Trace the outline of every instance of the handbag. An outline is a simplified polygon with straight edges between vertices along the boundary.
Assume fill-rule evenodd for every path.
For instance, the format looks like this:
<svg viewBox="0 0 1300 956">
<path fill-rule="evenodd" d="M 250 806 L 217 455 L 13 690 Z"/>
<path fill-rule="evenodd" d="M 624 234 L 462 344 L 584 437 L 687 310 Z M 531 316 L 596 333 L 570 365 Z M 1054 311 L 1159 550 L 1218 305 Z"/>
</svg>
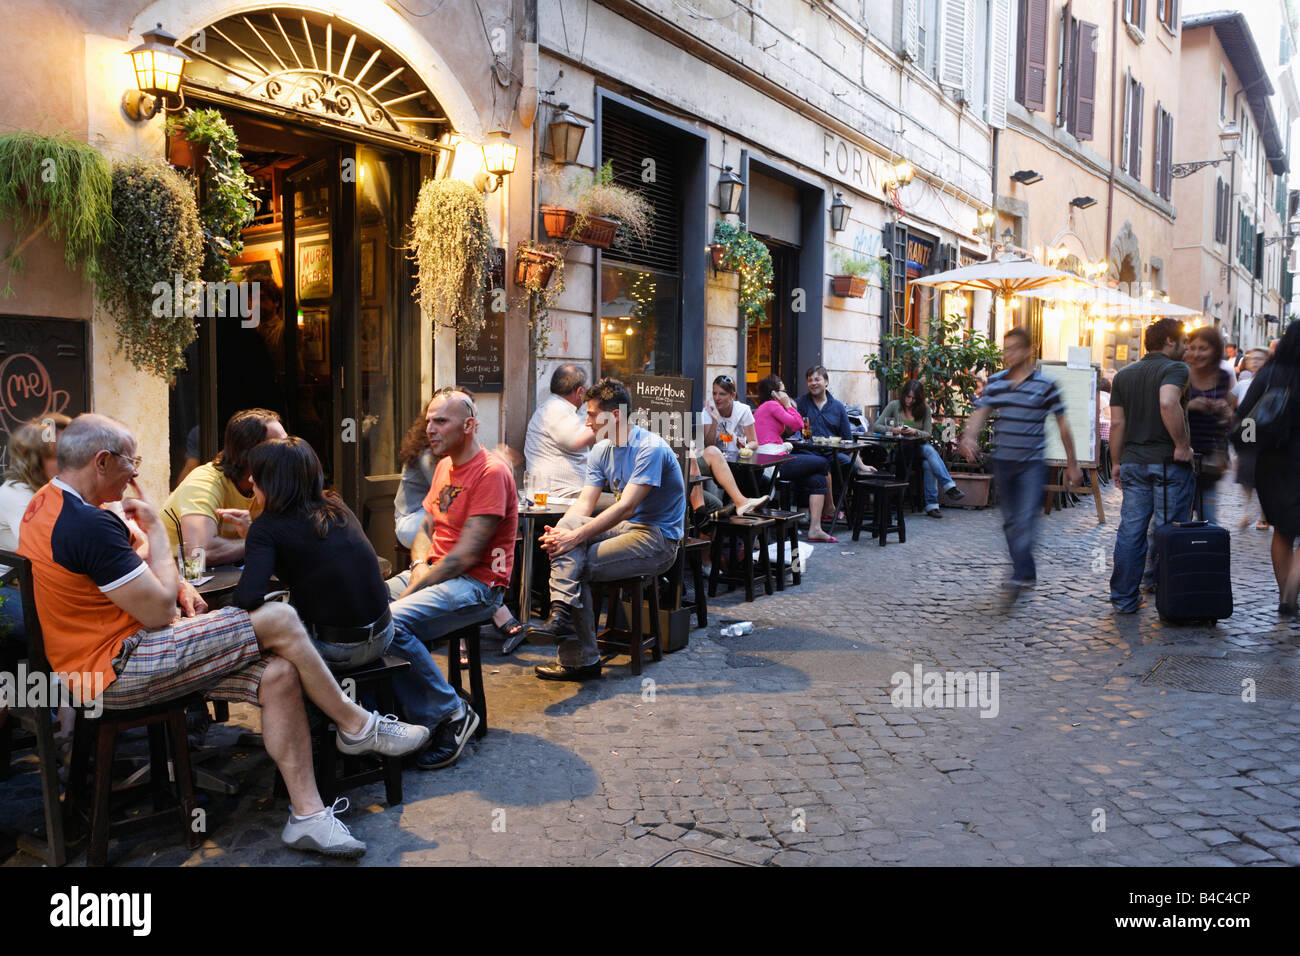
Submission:
<svg viewBox="0 0 1300 956">
<path fill-rule="evenodd" d="M 1200 462 L 1200 475 L 1210 481 L 1217 481 L 1230 469 L 1230 461 L 1227 451 L 1221 448 L 1217 448 L 1203 455 Z"/>
<path fill-rule="evenodd" d="M 1245 436 L 1249 426 L 1253 432 L 1253 444 L 1258 451 L 1275 450 L 1285 445 L 1290 438 L 1291 390 L 1289 381 L 1286 385 L 1275 385 L 1273 381 L 1274 375 L 1270 371 L 1269 381 L 1262 395 L 1250 411 L 1243 416 L 1233 434 L 1233 442 L 1239 448 L 1245 444 L 1251 444 Z"/>
</svg>

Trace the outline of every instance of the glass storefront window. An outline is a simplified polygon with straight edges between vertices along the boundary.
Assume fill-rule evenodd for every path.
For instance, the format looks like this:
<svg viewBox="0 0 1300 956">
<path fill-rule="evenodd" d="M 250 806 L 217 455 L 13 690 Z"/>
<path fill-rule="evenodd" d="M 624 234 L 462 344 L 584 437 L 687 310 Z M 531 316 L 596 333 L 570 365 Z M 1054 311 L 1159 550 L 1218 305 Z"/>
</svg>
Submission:
<svg viewBox="0 0 1300 956">
<path fill-rule="evenodd" d="M 639 267 L 604 264 L 601 272 L 600 345 L 600 375 L 621 378 L 630 375 L 676 375 L 680 369 L 681 318 L 680 313 L 680 281 L 678 276 Z"/>
</svg>

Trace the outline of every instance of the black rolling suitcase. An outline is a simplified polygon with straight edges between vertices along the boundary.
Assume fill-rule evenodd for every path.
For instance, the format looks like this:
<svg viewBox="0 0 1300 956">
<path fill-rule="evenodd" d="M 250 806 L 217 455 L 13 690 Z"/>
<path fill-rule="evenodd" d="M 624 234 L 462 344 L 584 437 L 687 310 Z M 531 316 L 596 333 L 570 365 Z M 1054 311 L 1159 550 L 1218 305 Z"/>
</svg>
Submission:
<svg viewBox="0 0 1300 956">
<path fill-rule="evenodd" d="M 1173 622 L 1204 620 L 1216 621 L 1233 615 L 1233 604 L 1230 569 L 1230 533 L 1225 529 L 1199 517 L 1193 521 L 1169 523 L 1155 530 L 1153 546 L 1157 551 L 1156 603 L 1160 618 Z M 1199 516 L 1203 509 L 1199 506 L 1195 510 Z"/>
</svg>

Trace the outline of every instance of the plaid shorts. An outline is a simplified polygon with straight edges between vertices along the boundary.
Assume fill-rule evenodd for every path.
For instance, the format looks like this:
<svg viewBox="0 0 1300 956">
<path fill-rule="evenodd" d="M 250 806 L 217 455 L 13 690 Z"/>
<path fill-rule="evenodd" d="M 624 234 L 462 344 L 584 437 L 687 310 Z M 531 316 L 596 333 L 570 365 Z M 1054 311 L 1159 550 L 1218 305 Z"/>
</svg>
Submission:
<svg viewBox="0 0 1300 956">
<path fill-rule="evenodd" d="M 213 612 L 178 620 L 170 627 L 151 631 L 141 630 L 125 639 L 122 649 L 112 663 L 118 678 L 103 691 L 102 700 L 106 709 L 129 709 L 200 692 L 207 698 L 258 705 L 259 684 L 268 662 L 257 642 L 248 612 L 233 606 Z"/>
</svg>

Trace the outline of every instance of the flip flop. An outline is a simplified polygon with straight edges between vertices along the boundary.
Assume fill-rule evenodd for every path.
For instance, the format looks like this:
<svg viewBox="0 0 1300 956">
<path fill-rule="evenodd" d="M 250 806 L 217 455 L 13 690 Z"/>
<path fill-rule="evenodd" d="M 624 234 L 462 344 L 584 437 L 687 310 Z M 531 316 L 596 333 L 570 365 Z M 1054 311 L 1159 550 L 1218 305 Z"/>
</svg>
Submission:
<svg viewBox="0 0 1300 956">
<path fill-rule="evenodd" d="M 493 623 L 494 628 L 504 641 L 502 652 L 507 654 L 514 650 L 523 639 L 525 635 L 525 627 L 512 614 L 506 623 L 499 625 Z"/>
</svg>

